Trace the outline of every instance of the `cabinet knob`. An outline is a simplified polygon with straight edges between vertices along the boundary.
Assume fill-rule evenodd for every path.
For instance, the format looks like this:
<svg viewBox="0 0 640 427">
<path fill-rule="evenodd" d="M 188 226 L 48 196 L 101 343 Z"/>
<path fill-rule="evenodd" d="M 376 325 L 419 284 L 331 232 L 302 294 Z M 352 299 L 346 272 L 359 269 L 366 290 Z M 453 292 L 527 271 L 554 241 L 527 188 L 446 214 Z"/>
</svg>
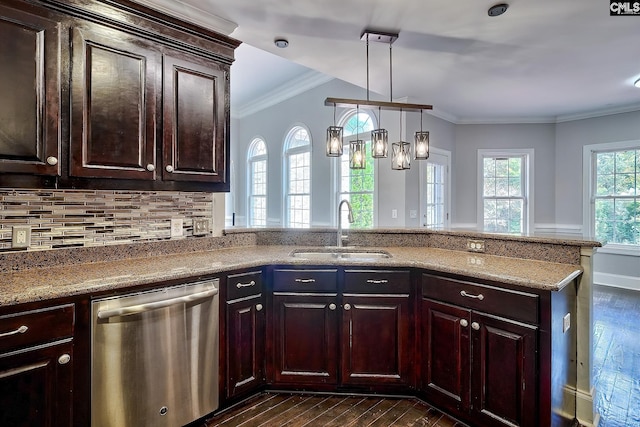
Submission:
<svg viewBox="0 0 640 427">
<path fill-rule="evenodd" d="M 479 323 L 475 322 L 471 322 L 473 323 L 471 325 L 472 329 L 476 330 L 476 331 L 480 329 L 480 327 Z"/>
<path fill-rule="evenodd" d="M 146 167 L 147 170 L 151 172 L 155 171 L 155 166 L 152 164 L 148 164 Z"/>
<path fill-rule="evenodd" d="M 174 171 L 174 167 L 171 165 L 167 165 L 165 169 L 167 172 L 172 173 Z"/>
<path fill-rule="evenodd" d="M 337 306 L 336 308 L 336 304 L 332 303 L 330 304 L 329 305 L 329 309 L 333 311 L 334 310 L 336 310 Z"/>
<path fill-rule="evenodd" d="M 71 358 L 69 354 L 62 354 L 58 359 L 58 363 L 62 365 L 64 365 L 70 362 Z"/>
<path fill-rule="evenodd" d="M 263 305 L 261 304 L 257 304 L 255 308 L 256 308 L 256 311 L 261 311 L 263 309 Z"/>
<path fill-rule="evenodd" d="M 46 160 L 47 164 L 53 166 L 57 165 L 58 161 L 57 157 L 52 156 L 48 156 Z"/>
<path fill-rule="evenodd" d="M 351 309 L 351 305 L 347 303 L 348 304 L 344 304 L 344 310 L 348 311 L 349 310 Z"/>
<path fill-rule="evenodd" d="M 463 327 L 467 327 L 468 325 L 468 321 L 465 319 L 461 319 L 460 321 L 460 325 Z"/>
</svg>

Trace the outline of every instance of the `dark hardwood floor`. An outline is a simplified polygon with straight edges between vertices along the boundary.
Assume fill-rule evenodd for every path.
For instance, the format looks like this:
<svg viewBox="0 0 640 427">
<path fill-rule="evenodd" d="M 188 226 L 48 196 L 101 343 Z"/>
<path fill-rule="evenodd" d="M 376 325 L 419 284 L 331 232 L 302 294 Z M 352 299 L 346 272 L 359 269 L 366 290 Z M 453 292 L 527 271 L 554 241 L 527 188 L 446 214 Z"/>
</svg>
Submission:
<svg viewBox="0 0 640 427">
<path fill-rule="evenodd" d="M 264 426 L 268 427 L 285 426 L 289 427 L 316 426 L 328 426 L 343 427 L 352 426 L 393 427 L 413 426 L 446 427 L 464 427 L 465 425 L 422 402 L 416 399 L 347 396 L 341 395 L 316 395 L 277 393 L 264 393 L 246 403 L 208 420 L 204 427 L 224 426 L 229 427 L 243 426 L 248 427 Z"/>
<path fill-rule="evenodd" d="M 610 287 L 594 286 L 594 308 L 593 312 L 594 326 L 594 373 L 593 382 L 596 389 L 596 409 L 601 417 L 599 427 L 640 427 L 640 292 Z"/>
</svg>

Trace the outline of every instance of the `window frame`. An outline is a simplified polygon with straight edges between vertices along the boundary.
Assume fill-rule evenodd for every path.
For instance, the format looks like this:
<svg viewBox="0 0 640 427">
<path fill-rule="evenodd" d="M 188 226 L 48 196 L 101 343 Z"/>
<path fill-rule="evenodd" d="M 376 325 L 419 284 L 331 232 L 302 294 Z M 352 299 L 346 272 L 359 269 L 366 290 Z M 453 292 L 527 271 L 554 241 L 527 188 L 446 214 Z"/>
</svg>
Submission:
<svg viewBox="0 0 640 427">
<path fill-rule="evenodd" d="M 521 157 L 524 159 L 522 183 L 523 197 L 523 226 L 520 234 L 528 234 L 533 230 L 534 216 L 534 149 L 478 149 L 477 156 L 477 229 L 482 232 L 486 232 L 484 226 L 484 159 L 489 158 L 508 157 L 506 158 Z"/>
<path fill-rule="evenodd" d="M 334 157 L 332 163 L 332 168 L 331 175 L 333 180 L 332 184 L 334 197 L 332 199 L 332 217 L 331 215 L 332 226 L 337 227 L 339 219 L 337 209 L 338 205 L 342 199 L 341 182 L 341 173 L 342 157 Z M 380 160 L 384 161 L 389 159 L 376 159 L 371 157 L 371 151 L 370 147 L 371 141 L 371 132 L 370 130 L 358 135 L 365 135 L 364 141 L 370 143 L 367 147 L 367 162 L 371 162 L 373 168 L 374 182 L 372 194 L 373 196 L 373 203 L 372 210 L 373 220 L 372 229 L 378 227 L 378 194 L 379 170 L 378 165 Z M 348 109 L 341 114 L 338 122 L 338 126 L 344 127 L 352 116 L 359 113 L 367 114 L 371 120 L 372 130 L 378 127 L 377 118 L 373 110 L 364 108 L 358 109 Z M 344 135 L 343 144 L 343 151 L 348 157 L 349 147 L 350 135 Z M 348 224 L 343 224 L 344 228 L 349 228 Z M 359 192 L 352 194 L 361 194 Z"/>
<path fill-rule="evenodd" d="M 596 154 L 606 152 L 624 151 L 630 149 L 640 149 L 640 140 L 629 140 L 623 141 L 583 145 L 583 195 L 583 234 L 586 238 L 595 239 L 595 196 L 594 191 L 596 187 Z M 640 245 L 617 243 L 607 243 L 597 252 L 624 255 L 640 257 Z"/>
<path fill-rule="evenodd" d="M 290 128 L 285 137 L 283 145 L 283 209 L 283 225 L 286 227 L 291 227 L 291 216 L 288 207 L 288 200 L 291 195 L 307 195 L 309 199 L 309 224 L 304 227 L 294 227 L 297 228 L 310 228 L 312 219 L 312 157 L 312 138 L 311 133 L 307 126 L 300 124 L 295 124 Z M 292 155 L 305 154 L 307 152 L 309 156 L 309 193 L 289 193 L 289 185 L 291 167 L 290 158 Z M 294 136 L 299 130 L 303 130 L 307 133 L 308 139 L 308 143 L 302 146 L 290 148 L 290 144 Z"/>
<path fill-rule="evenodd" d="M 268 186 L 268 179 L 269 175 L 268 170 L 268 146 L 266 140 L 259 136 L 257 136 L 252 139 L 247 151 L 247 171 L 246 175 L 247 179 L 247 214 L 246 223 L 248 228 L 262 228 L 267 226 L 267 208 L 269 187 Z M 253 165 L 258 162 L 263 162 L 264 160 L 266 173 L 265 194 L 257 196 L 253 194 Z M 253 211 L 253 204 L 252 200 L 256 197 L 264 198 L 265 210 L 264 225 L 254 225 L 253 222 L 254 218 Z M 265 152 L 264 154 L 252 155 L 255 150 L 255 148 L 260 142 L 264 144 Z"/>
</svg>

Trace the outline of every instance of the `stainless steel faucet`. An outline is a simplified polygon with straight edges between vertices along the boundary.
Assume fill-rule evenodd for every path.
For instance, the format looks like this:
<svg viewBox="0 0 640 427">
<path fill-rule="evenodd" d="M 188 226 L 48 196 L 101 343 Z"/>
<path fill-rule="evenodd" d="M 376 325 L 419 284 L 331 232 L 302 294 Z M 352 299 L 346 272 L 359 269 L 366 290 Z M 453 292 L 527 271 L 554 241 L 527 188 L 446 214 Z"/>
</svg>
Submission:
<svg viewBox="0 0 640 427">
<path fill-rule="evenodd" d="M 338 208 L 338 219 L 337 242 L 337 246 L 342 248 L 343 244 L 343 240 L 347 239 L 347 235 L 343 235 L 342 224 L 342 205 L 346 203 L 348 210 L 348 219 L 349 223 L 353 223 L 354 221 L 352 207 L 348 200 L 345 199 L 340 202 Z"/>
</svg>

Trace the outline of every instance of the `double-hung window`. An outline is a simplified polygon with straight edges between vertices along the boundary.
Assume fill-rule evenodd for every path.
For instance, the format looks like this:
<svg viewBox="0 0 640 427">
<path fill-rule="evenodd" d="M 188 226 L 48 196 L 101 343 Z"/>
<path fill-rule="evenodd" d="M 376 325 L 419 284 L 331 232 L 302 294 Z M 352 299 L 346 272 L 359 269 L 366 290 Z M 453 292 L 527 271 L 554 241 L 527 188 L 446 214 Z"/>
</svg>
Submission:
<svg viewBox="0 0 640 427">
<path fill-rule="evenodd" d="M 248 216 L 248 225 L 251 227 L 265 227 L 267 216 L 267 148 L 264 140 L 257 138 L 252 141 L 249 147 L 248 156 Z"/>
<path fill-rule="evenodd" d="M 640 142 L 593 145 L 589 150 L 590 157 L 588 166 L 591 176 L 587 178 L 590 189 L 588 196 L 592 208 L 589 214 L 591 232 L 595 238 L 605 244 L 640 245 Z"/>
<path fill-rule="evenodd" d="M 311 197 L 311 141 L 308 130 L 300 126 L 295 126 L 287 135 L 284 146 L 285 152 L 285 211 L 285 222 L 287 227 L 300 228 L 306 228 L 310 227 Z"/>
<path fill-rule="evenodd" d="M 533 150 L 506 150 L 498 152 L 487 150 L 478 150 L 478 169 L 481 174 L 479 182 L 479 221 L 484 231 L 502 233 L 524 233 L 529 231 L 529 225 L 531 221 L 532 203 L 531 197 L 532 177 L 530 171 L 532 172 Z"/>
</svg>

